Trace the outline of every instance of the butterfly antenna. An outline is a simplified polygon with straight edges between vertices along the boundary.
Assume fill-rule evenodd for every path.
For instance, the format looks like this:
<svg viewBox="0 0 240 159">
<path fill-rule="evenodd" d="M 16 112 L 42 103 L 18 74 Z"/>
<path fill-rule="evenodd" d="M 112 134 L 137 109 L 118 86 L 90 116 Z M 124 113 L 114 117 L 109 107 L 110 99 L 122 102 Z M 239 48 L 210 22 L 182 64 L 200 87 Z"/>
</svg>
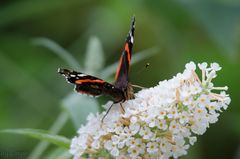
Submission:
<svg viewBox="0 0 240 159">
<path fill-rule="evenodd" d="M 103 117 L 101 121 L 103 124 L 104 119 L 110 111 L 114 103 L 112 103 L 112 104 L 108 109 L 104 116 Z"/>
<path fill-rule="evenodd" d="M 143 89 L 146 89 L 146 87 L 144 87 L 137 85 L 131 84 L 132 87 Z"/>
</svg>

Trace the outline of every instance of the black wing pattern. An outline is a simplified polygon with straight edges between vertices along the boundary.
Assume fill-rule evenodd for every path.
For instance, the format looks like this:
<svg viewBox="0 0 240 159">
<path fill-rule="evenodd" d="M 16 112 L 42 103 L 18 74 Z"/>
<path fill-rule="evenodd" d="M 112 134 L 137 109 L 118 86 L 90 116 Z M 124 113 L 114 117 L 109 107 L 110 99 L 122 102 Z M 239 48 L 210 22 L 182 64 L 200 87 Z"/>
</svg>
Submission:
<svg viewBox="0 0 240 159">
<path fill-rule="evenodd" d="M 131 27 L 126 39 L 124 47 L 124 51 L 123 51 L 121 56 L 119 62 L 115 77 L 115 81 L 114 85 L 118 88 L 124 91 L 127 88 L 129 80 L 129 70 L 131 58 L 133 44 L 134 40 L 135 22 L 135 17 L 133 17 L 132 20 Z"/>
<path fill-rule="evenodd" d="M 71 71 L 67 69 L 58 69 L 58 72 L 65 77 L 68 82 L 74 84 L 75 86 L 75 90 L 79 93 L 95 96 L 103 95 L 107 95 L 112 97 L 114 102 L 116 103 L 121 101 L 124 99 L 124 95 L 122 91 L 111 84 L 103 80 L 93 76 L 84 74 L 80 72 L 72 71 Z"/>
</svg>

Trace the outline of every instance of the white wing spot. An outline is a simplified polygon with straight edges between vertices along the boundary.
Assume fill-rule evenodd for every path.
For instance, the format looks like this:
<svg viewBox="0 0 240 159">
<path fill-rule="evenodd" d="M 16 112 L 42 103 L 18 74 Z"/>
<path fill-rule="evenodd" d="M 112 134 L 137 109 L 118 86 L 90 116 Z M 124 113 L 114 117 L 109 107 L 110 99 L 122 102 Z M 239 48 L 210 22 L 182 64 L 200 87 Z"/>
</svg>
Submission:
<svg viewBox="0 0 240 159">
<path fill-rule="evenodd" d="M 70 74 L 70 77 L 76 77 L 76 75 L 74 74 Z"/>
<path fill-rule="evenodd" d="M 78 74 L 79 77 L 83 77 L 88 75 L 82 74 Z"/>
<path fill-rule="evenodd" d="M 131 42 L 132 44 L 134 40 L 132 36 L 131 37 Z"/>
<path fill-rule="evenodd" d="M 130 34 L 130 40 L 132 44 L 134 40 L 133 38 L 132 33 L 133 32 L 130 32 L 129 36 Z"/>
</svg>

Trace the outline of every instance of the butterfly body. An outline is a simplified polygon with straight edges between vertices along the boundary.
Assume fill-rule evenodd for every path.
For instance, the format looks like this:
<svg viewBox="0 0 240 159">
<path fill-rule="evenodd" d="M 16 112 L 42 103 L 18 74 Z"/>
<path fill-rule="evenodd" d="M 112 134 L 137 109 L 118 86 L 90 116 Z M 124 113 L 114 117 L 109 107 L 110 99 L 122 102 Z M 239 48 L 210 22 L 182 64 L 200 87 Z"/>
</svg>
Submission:
<svg viewBox="0 0 240 159">
<path fill-rule="evenodd" d="M 118 67 L 116 73 L 115 78 L 115 82 L 112 84 L 105 81 L 99 78 L 79 72 L 73 71 L 66 69 L 58 69 L 58 72 L 65 77 L 68 82 L 74 84 L 75 86 L 75 90 L 79 93 L 81 93 L 94 96 L 105 95 L 112 97 L 113 102 L 116 103 L 123 102 L 130 99 L 134 98 L 134 94 L 133 89 L 130 83 L 129 82 L 129 69 L 130 65 L 133 42 L 135 27 L 135 18 L 133 17 L 130 30 L 128 34 L 125 42 L 124 49 L 120 58 Z"/>
</svg>

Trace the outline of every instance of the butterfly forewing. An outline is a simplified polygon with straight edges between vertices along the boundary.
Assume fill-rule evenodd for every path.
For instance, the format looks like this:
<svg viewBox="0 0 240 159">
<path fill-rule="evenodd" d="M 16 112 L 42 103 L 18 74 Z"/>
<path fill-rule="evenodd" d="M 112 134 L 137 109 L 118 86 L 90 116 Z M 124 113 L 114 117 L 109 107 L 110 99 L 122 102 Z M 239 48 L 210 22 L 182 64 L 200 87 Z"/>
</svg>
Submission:
<svg viewBox="0 0 240 159">
<path fill-rule="evenodd" d="M 80 72 L 72 71 L 71 71 L 67 69 L 58 69 L 58 72 L 65 77 L 68 82 L 74 84 L 75 84 L 75 89 L 77 92 L 85 94 L 94 96 L 98 96 L 103 94 L 111 96 L 113 98 L 114 102 L 118 102 L 122 100 L 124 98 L 121 90 L 117 88 L 113 85 L 103 80 L 93 76 L 84 74 Z"/>
<path fill-rule="evenodd" d="M 133 17 L 132 20 L 131 27 L 126 39 L 124 47 L 124 51 L 123 51 L 121 56 L 119 62 L 115 77 L 115 84 L 114 84 L 116 87 L 121 89 L 124 90 L 127 88 L 129 80 L 128 78 L 129 76 L 129 70 L 131 58 L 133 43 L 134 39 L 135 23 L 135 17 Z"/>
<path fill-rule="evenodd" d="M 80 72 L 72 71 L 71 71 L 67 69 L 59 69 L 58 72 L 65 77 L 68 82 L 74 84 L 75 84 L 75 90 L 80 93 L 96 96 L 101 95 L 103 91 L 103 87 L 106 82 L 104 80 L 97 78 L 93 76 L 87 75 Z"/>
</svg>

